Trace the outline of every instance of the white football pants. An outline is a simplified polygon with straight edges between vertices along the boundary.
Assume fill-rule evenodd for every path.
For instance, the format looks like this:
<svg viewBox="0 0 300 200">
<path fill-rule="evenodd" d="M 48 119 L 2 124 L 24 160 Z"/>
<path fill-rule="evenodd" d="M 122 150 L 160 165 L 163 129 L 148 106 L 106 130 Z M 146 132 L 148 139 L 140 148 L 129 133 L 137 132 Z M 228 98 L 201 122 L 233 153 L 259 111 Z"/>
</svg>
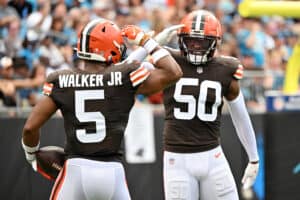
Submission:
<svg viewBox="0 0 300 200">
<path fill-rule="evenodd" d="M 198 200 L 200 196 L 200 200 L 238 200 L 239 198 L 235 182 L 228 163 L 223 153 L 222 148 L 219 146 L 211 150 L 205 152 L 195 153 L 175 153 L 164 151 L 164 167 L 163 171 L 164 175 L 164 180 L 165 200 Z"/>
<path fill-rule="evenodd" d="M 67 160 L 56 181 L 51 193 L 50 200 L 130 200 L 130 197 L 125 177 L 124 169 L 121 163 L 115 162 L 104 162 L 78 158 L 73 158 Z"/>
</svg>

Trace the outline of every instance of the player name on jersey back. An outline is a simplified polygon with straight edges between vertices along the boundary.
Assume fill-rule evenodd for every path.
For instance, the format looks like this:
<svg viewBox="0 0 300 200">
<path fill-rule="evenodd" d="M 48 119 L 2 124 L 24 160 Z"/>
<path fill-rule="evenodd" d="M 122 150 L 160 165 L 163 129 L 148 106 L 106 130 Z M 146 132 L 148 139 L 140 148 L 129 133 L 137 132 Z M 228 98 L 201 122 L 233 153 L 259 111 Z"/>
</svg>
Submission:
<svg viewBox="0 0 300 200">
<path fill-rule="evenodd" d="M 118 71 L 119 72 L 110 72 L 110 76 L 109 74 L 106 75 L 110 78 L 104 80 L 104 74 L 60 74 L 58 79 L 59 81 L 59 87 L 61 88 L 76 87 L 91 87 L 112 86 L 118 86 L 123 84 L 122 81 L 122 73 Z"/>
</svg>

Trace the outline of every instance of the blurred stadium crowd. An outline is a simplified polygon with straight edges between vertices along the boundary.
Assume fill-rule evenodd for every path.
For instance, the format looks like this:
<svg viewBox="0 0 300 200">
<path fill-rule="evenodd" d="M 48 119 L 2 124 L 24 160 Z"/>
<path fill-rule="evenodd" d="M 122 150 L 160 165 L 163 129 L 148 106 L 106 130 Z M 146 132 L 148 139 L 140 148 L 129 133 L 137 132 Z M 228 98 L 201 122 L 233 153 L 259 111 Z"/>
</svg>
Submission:
<svg viewBox="0 0 300 200">
<path fill-rule="evenodd" d="M 53 71 L 71 67 L 81 67 L 81 63 L 74 55 L 74 48 L 77 42 L 77 35 L 83 26 L 92 19 L 100 17 L 112 20 L 122 27 L 127 24 L 136 24 L 146 31 L 154 31 L 158 33 L 168 26 L 180 23 L 180 19 L 192 10 L 204 8 L 215 13 L 222 23 L 223 33 L 222 43 L 219 49 L 219 54 L 238 57 L 242 62 L 246 70 L 246 76 L 242 82 L 243 91 L 250 112 L 265 112 L 265 103 L 264 90 L 281 90 L 283 83 L 286 64 L 292 52 L 293 47 L 298 41 L 300 32 L 299 27 L 300 21 L 296 19 L 288 19 L 277 16 L 257 18 L 241 18 L 237 11 L 237 7 L 241 0 L 51 0 L 0 0 L 0 90 L 1 108 L 29 108 L 36 103 L 41 94 L 41 88 L 46 76 Z M 161 104 L 161 93 L 147 98 L 139 96 L 139 100 L 155 104 Z M 176 48 L 176 37 L 167 44 Z M 11 112 L 10 116 L 15 116 L 15 112 Z"/>
</svg>

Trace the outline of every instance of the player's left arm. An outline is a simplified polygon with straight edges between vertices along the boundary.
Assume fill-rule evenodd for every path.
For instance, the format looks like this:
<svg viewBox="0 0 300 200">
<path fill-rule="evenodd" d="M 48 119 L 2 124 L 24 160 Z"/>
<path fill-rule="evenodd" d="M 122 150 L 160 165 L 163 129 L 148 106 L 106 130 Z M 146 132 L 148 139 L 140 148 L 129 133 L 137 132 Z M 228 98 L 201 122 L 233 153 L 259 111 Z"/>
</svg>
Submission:
<svg viewBox="0 0 300 200">
<path fill-rule="evenodd" d="M 228 101 L 229 109 L 233 123 L 235 127 L 236 131 L 241 142 L 247 153 L 249 160 L 249 162 L 244 174 L 242 181 L 244 190 L 250 188 L 254 183 L 258 172 L 259 164 L 259 158 L 257 148 L 255 135 L 253 127 L 247 110 L 242 92 L 241 92 L 239 84 L 237 80 L 233 79 L 230 84 L 229 91 L 226 96 L 226 98 Z"/>
<path fill-rule="evenodd" d="M 157 92 L 176 82 L 181 78 L 182 74 L 181 68 L 175 60 L 168 51 L 159 46 L 159 44 L 148 35 L 140 28 L 134 25 L 127 25 L 122 31 L 123 36 L 127 38 L 131 43 L 141 46 L 146 50 L 148 54 L 152 55 L 153 61 L 155 67 L 151 70 L 148 70 L 143 66 L 138 69 L 130 74 L 130 78 L 134 86 L 138 85 L 136 93 L 139 94 L 149 95 Z"/>
<path fill-rule="evenodd" d="M 56 104 L 55 103 L 50 97 L 46 96 L 44 96 L 35 106 L 29 116 L 24 126 L 22 134 L 22 146 L 25 152 L 25 155 L 28 162 L 33 166 L 34 170 L 36 170 L 34 165 L 36 165 L 36 161 L 35 152 L 39 150 L 40 129 L 45 122 L 56 112 L 57 108 Z"/>
<path fill-rule="evenodd" d="M 166 28 L 155 36 L 154 38 L 155 42 L 156 40 L 160 46 L 162 46 L 166 45 L 177 32 L 178 29 L 183 27 L 185 25 L 181 24 L 178 24 L 180 25 L 174 25 Z M 136 61 L 143 62 L 144 60 L 148 55 L 148 53 L 146 49 L 142 47 L 139 47 L 130 54 L 126 59 L 128 61 Z"/>
</svg>

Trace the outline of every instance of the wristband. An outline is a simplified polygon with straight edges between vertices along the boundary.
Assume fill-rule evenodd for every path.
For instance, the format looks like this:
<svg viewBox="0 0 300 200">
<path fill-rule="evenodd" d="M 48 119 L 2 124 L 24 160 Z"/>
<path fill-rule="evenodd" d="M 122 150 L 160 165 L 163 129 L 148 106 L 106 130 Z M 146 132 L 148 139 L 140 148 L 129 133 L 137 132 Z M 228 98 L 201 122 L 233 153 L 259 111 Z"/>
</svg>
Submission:
<svg viewBox="0 0 300 200">
<path fill-rule="evenodd" d="M 35 146 L 34 147 L 30 147 L 24 144 L 23 139 L 22 139 L 21 143 L 22 141 L 22 146 L 25 151 L 26 152 L 31 154 L 37 151 L 38 151 L 40 143 L 40 142 Z"/>
<path fill-rule="evenodd" d="M 154 64 L 162 58 L 171 54 L 165 49 L 160 49 L 156 51 L 152 54 Z"/>
<path fill-rule="evenodd" d="M 158 44 L 154 39 L 150 38 L 150 39 L 146 41 L 146 42 L 143 46 L 146 50 L 148 53 L 149 54 L 151 54 L 153 51 L 158 45 Z"/>
</svg>

